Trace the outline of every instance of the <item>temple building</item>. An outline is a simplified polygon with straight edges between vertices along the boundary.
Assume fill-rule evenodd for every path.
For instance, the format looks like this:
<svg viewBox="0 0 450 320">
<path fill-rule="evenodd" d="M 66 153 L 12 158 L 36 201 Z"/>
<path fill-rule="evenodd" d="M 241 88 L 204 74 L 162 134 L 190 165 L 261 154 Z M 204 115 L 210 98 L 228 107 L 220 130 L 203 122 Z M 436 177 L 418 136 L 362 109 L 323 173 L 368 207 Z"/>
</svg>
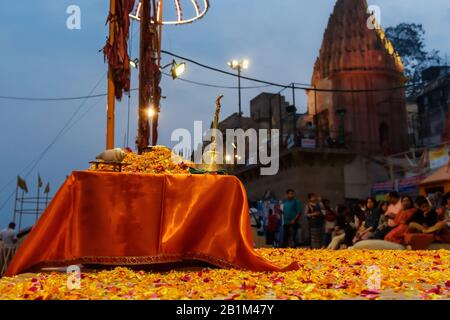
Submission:
<svg viewBox="0 0 450 320">
<path fill-rule="evenodd" d="M 318 58 L 313 69 L 312 84 L 317 90 L 308 90 L 308 114 L 297 113 L 295 106 L 291 106 L 286 98 L 278 94 L 261 93 L 250 102 L 250 117 L 241 117 L 236 113 L 219 123 L 220 131 L 237 128 L 250 129 L 280 129 L 282 143 L 279 158 L 279 172 L 273 176 L 261 176 L 260 165 L 237 165 L 232 172 L 244 183 L 250 200 L 260 200 L 268 193 L 281 200 L 286 190 L 292 188 L 304 202 L 308 193 L 317 192 L 335 204 L 348 200 L 363 199 L 369 195 L 374 184 L 399 178 L 394 170 L 390 170 L 384 156 L 409 151 L 408 120 L 404 85 L 406 80 L 402 61 L 381 28 L 370 28 L 368 21 L 373 22 L 365 0 L 337 0 L 333 13 L 330 17 Z"/>
<path fill-rule="evenodd" d="M 401 59 L 381 28 L 382 27 L 370 28 L 371 23 L 377 24 L 368 13 L 367 0 L 338 0 L 330 19 L 324 35 L 322 46 L 313 71 L 312 84 L 319 91 L 308 91 L 308 106 L 309 114 L 314 115 L 320 146 L 330 141 L 341 141 L 350 144 L 350 149 L 358 153 L 373 155 L 387 155 L 407 151 L 409 147 L 407 116 L 404 89 L 397 89 L 405 84 L 404 70 Z"/>
</svg>

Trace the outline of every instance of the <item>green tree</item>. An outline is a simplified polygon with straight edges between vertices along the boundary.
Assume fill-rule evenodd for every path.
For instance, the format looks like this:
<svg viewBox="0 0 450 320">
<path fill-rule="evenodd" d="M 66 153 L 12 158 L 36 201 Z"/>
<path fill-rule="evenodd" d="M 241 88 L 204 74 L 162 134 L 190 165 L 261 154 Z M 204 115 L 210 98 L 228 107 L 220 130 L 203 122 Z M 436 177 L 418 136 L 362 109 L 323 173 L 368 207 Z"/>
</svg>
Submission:
<svg viewBox="0 0 450 320">
<path fill-rule="evenodd" d="M 419 85 L 422 80 L 422 71 L 432 65 L 440 65 L 442 61 L 439 51 L 433 50 L 427 51 L 425 43 L 425 30 L 421 24 L 407 23 L 402 23 L 394 27 L 388 27 L 385 32 L 388 37 L 401 57 L 405 68 L 405 74 L 409 79 L 408 84 Z M 415 86 L 407 89 L 407 95 L 410 96 L 418 92 L 418 88 Z"/>
</svg>

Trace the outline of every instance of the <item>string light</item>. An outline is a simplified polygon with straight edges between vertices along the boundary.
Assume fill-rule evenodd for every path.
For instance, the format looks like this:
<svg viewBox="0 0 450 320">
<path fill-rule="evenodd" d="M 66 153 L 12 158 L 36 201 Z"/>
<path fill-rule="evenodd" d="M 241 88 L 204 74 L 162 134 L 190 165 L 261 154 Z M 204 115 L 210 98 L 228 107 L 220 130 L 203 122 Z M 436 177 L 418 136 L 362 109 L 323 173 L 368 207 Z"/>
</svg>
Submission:
<svg viewBox="0 0 450 320">
<path fill-rule="evenodd" d="M 210 6 L 209 0 L 203 0 L 203 4 L 202 8 L 196 0 L 191 0 L 192 5 L 194 8 L 195 14 L 196 15 L 186 20 L 183 16 L 183 12 L 180 0 L 174 0 L 175 8 L 177 16 L 177 20 L 157 21 L 158 24 L 167 25 L 180 25 L 192 23 L 198 20 L 203 18 L 209 10 Z M 135 20 L 140 21 L 140 15 L 142 7 L 141 1 L 137 6 L 134 14 L 130 14 L 130 18 Z M 157 10 L 160 14 L 161 6 L 161 1 L 159 1 Z"/>
</svg>

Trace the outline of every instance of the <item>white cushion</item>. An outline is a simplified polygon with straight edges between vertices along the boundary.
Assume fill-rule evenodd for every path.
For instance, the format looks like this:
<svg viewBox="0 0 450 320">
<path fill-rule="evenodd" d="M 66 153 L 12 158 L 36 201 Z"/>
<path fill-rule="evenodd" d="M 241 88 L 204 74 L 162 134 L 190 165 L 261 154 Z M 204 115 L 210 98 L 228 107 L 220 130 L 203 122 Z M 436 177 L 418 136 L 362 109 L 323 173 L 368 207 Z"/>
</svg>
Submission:
<svg viewBox="0 0 450 320">
<path fill-rule="evenodd" d="M 352 247 L 348 249 L 352 249 L 361 250 L 363 249 L 374 250 L 405 250 L 406 248 L 402 245 L 395 243 L 382 240 L 365 240 L 363 241 L 358 242 Z"/>
</svg>

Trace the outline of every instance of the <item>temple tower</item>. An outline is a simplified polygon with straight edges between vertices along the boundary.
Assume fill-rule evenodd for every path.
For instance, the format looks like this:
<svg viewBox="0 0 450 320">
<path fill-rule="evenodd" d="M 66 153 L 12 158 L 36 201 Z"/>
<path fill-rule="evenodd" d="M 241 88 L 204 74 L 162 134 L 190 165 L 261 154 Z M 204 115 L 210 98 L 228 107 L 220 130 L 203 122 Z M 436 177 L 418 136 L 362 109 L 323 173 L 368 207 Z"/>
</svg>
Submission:
<svg viewBox="0 0 450 320">
<path fill-rule="evenodd" d="M 371 17 L 368 13 L 367 0 L 338 0 L 330 17 L 318 58 L 315 64 L 311 83 L 318 89 L 347 90 L 366 90 L 395 88 L 402 87 L 405 82 L 404 69 L 400 58 L 381 28 L 370 28 L 368 22 Z M 320 144 L 326 145 L 328 141 L 335 141 L 346 146 L 355 152 L 372 155 L 393 154 L 408 150 L 407 115 L 404 89 L 370 92 L 308 92 L 308 109 L 310 114 L 316 116 L 317 130 Z"/>
</svg>

